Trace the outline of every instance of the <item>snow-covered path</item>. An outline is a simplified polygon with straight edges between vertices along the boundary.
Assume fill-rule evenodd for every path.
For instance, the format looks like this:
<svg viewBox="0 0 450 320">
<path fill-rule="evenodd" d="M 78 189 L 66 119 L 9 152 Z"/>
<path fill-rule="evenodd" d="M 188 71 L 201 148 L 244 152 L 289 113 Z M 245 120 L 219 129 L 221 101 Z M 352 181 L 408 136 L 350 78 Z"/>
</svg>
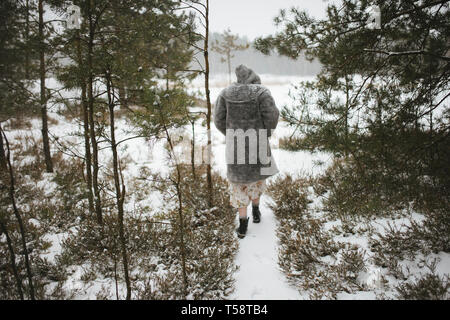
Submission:
<svg viewBox="0 0 450 320">
<path fill-rule="evenodd" d="M 265 202 L 265 197 L 263 196 L 260 203 L 261 221 L 258 225 L 252 222 L 251 213 L 251 206 L 248 207 L 249 225 L 246 237 L 240 240 L 240 247 L 236 257 L 236 264 L 239 268 L 235 275 L 236 282 L 235 287 L 235 292 L 229 297 L 232 299 L 244 299 L 248 300 L 259 299 L 303 299 L 295 288 L 288 284 L 286 278 L 278 266 L 277 237 L 275 233 L 276 225 L 276 219 L 273 213 L 267 206 Z M 238 216 L 236 213 L 236 225 L 238 222 Z"/>
<path fill-rule="evenodd" d="M 273 213 L 267 206 L 267 195 L 263 195 L 260 203 L 261 217 L 261 223 L 257 224 L 252 223 L 251 212 L 251 206 L 248 207 L 249 225 L 246 237 L 239 240 L 240 244 L 235 262 L 239 269 L 235 274 L 235 291 L 227 298 L 239 300 L 268 299 L 268 300 L 277 299 L 289 300 L 307 298 L 299 293 L 297 289 L 288 283 L 286 277 L 278 266 L 278 239 L 275 232 L 277 221 Z M 295 176 L 300 173 L 315 173 L 321 169 L 314 164 L 316 160 L 326 161 L 326 156 L 319 154 L 313 155 L 308 152 L 294 152 L 278 149 L 278 139 L 292 134 L 292 129 L 280 121 L 271 139 L 272 150 L 281 174 L 291 174 Z M 270 90 L 279 108 L 290 101 L 289 95 L 290 83 L 310 79 L 298 77 L 286 79 L 282 84 L 270 83 L 271 76 L 262 76 L 262 80 Z M 219 172 L 224 178 L 226 175 L 225 148 L 223 135 L 212 125 L 213 145 L 213 168 Z M 213 84 L 210 89 L 212 101 L 215 101 L 222 87 Z M 200 127 L 196 131 L 201 133 L 204 128 Z M 238 224 L 238 216 L 236 212 L 236 228 Z M 204 83 L 199 83 L 200 87 Z"/>
</svg>

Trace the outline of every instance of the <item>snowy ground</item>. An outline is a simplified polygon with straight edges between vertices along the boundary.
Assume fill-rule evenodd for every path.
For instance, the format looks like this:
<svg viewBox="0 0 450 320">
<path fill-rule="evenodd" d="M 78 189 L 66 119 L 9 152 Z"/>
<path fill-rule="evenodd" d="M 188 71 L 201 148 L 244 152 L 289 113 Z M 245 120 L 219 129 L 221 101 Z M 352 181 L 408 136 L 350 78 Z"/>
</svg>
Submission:
<svg viewBox="0 0 450 320">
<path fill-rule="evenodd" d="M 278 265 L 277 237 L 275 232 L 276 224 L 276 220 L 271 210 L 267 207 L 265 198 L 262 198 L 260 205 L 260 210 L 262 214 L 261 222 L 257 224 L 252 223 L 250 218 L 248 231 L 246 237 L 240 241 L 240 246 L 239 251 L 236 257 L 236 264 L 240 267 L 236 274 L 236 286 L 235 293 L 229 297 L 232 299 L 243 299 L 247 300 L 260 299 L 271 299 L 295 300 L 304 298 L 299 294 L 298 290 L 288 284 L 284 275 Z M 251 217 L 251 205 L 248 210 L 248 216 Z"/>
<path fill-rule="evenodd" d="M 261 203 L 262 220 L 260 224 L 253 224 L 250 219 L 248 234 L 244 239 L 240 240 L 240 247 L 236 257 L 236 264 L 240 268 L 235 274 L 236 284 L 234 293 L 229 297 L 233 299 L 304 299 L 308 298 L 306 294 L 302 294 L 295 288 L 288 284 L 286 278 L 278 266 L 278 246 L 276 234 L 277 221 L 267 205 L 270 198 L 263 196 Z M 330 162 L 331 156 L 322 153 L 314 154 L 307 152 L 292 152 L 278 149 L 278 138 L 289 135 L 293 132 L 285 123 L 280 121 L 275 133 L 270 139 L 274 157 L 281 174 L 290 174 L 294 175 L 307 174 L 315 175 L 321 173 Z M 153 144 L 139 138 L 126 141 L 121 145 L 119 153 L 122 158 L 126 156 L 130 157 L 125 173 L 125 180 L 138 175 L 139 169 L 145 167 L 160 173 L 168 172 L 167 157 L 162 141 Z M 290 102 L 288 95 L 292 83 L 312 78 L 290 77 L 280 77 L 268 75 L 261 75 L 262 82 L 271 92 L 279 108 Z M 61 141 L 73 141 L 76 152 L 83 155 L 83 146 L 80 138 L 74 136 L 73 132 L 81 129 L 80 124 L 69 122 L 62 117 L 50 110 L 50 117 L 57 120 L 57 124 L 50 124 L 50 134 L 59 137 Z M 222 176 L 226 177 L 225 151 L 224 136 L 212 125 L 213 147 L 213 169 L 218 171 Z M 219 93 L 227 84 L 227 75 L 211 78 L 211 100 L 215 101 Z M 40 123 L 37 119 L 32 121 L 32 129 L 23 129 L 7 133 L 12 137 L 22 135 L 40 137 Z M 435 256 L 441 259 L 437 268 L 440 274 L 448 274 L 450 270 L 450 254 L 441 253 Z M 338 299 L 375 299 L 375 293 L 366 291 L 353 294 L 339 294 Z M 53 245 L 48 251 L 48 258 L 53 259 L 60 249 L 59 241 L 63 238 L 63 234 L 50 236 Z M 155 211 L 164 204 L 160 193 L 155 191 L 146 201 Z M 130 135 L 125 132 L 131 128 L 124 120 L 119 120 L 117 124 L 117 139 L 120 140 Z M 354 242 L 366 249 L 368 241 L 362 237 L 355 236 L 346 238 L 345 241 Z M 203 142 L 206 136 L 204 128 L 199 120 L 196 126 L 196 137 Z M 89 288 L 75 298 L 84 299 L 94 299 L 96 290 Z M 106 163 L 111 157 L 110 149 L 104 145 L 100 157 Z M 74 270 L 71 287 L 78 287 L 82 282 L 76 278 L 80 270 Z M 192 83 L 192 88 L 201 90 L 203 84 L 202 79 L 197 79 Z M 379 219 L 373 222 L 381 227 L 394 219 Z M 361 281 L 366 281 L 373 275 L 370 270 L 362 276 Z M 62 92 L 63 96 L 70 97 L 77 93 L 69 92 Z M 57 88 L 57 83 L 49 78 L 48 84 Z M 407 221 L 400 219 L 395 223 L 400 224 Z M 107 285 L 99 280 L 98 286 Z M 184 133 L 189 135 L 189 128 Z M 248 212 L 251 217 L 251 206 Z"/>
<path fill-rule="evenodd" d="M 261 203 L 262 221 L 258 224 L 253 224 L 250 219 L 247 236 L 240 241 L 240 247 L 236 259 L 236 265 L 240 267 L 235 276 L 236 282 L 235 292 L 231 295 L 229 299 L 303 299 L 307 297 L 299 294 L 297 289 L 288 284 L 284 275 L 278 265 L 278 249 L 277 238 L 275 230 L 277 222 L 272 212 L 266 204 L 270 199 L 266 196 L 262 196 Z M 289 135 L 291 131 L 284 122 L 280 122 L 270 141 L 273 148 L 274 157 L 281 174 L 318 173 L 324 168 L 314 166 L 314 160 L 328 161 L 329 156 L 322 154 L 312 155 L 307 152 L 291 152 L 279 149 L 277 140 L 281 137 Z M 288 95 L 290 83 L 311 78 L 289 77 L 279 77 L 268 75 L 261 75 L 262 82 L 271 92 L 279 109 L 290 102 Z M 225 148 L 223 135 L 213 127 L 213 141 L 214 169 L 219 171 L 224 176 L 226 175 Z M 214 102 L 220 92 L 226 84 L 226 77 L 222 76 L 212 80 L 211 97 Z M 248 216 L 251 217 L 251 206 L 248 206 Z M 238 215 L 236 215 L 236 226 L 238 223 Z"/>
<path fill-rule="evenodd" d="M 239 268 L 235 275 L 236 283 L 235 291 L 229 299 L 304 299 L 296 289 L 287 283 L 286 279 L 278 265 L 278 255 L 276 230 L 276 220 L 272 212 L 266 205 L 268 198 L 263 195 L 261 203 L 262 220 L 260 224 L 253 224 L 250 219 L 249 227 L 247 236 L 240 241 L 240 247 L 236 259 L 236 264 Z M 291 152 L 278 149 L 278 139 L 291 133 L 291 129 L 287 128 L 286 123 L 280 121 L 276 130 L 270 140 L 273 150 L 274 157 L 281 174 L 317 173 L 324 169 L 314 164 L 314 160 L 328 161 L 330 157 L 323 154 L 312 155 L 308 152 Z M 291 83 L 312 79 L 299 77 L 282 77 L 270 75 L 261 75 L 262 82 L 271 92 L 279 109 L 290 102 L 288 95 Z M 224 178 L 226 175 L 225 148 L 225 140 L 223 135 L 212 125 L 213 155 L 213 169 L 218 171 Z M 226 74 L 212 79 L 211 84 L 211 99 L 214 103 L 220 91 L 228 84 Z M 198 80 L 194 82 L 194 87 L 199 88 L 204 84 Z M 204 132 L 204 128 L 200 127 L 195 130 L 200 133 Z M 251 206 L 249 206 L 248 214 L 251 218 Z M 236 215 L 236 225 L 238 222 L 238 215 Z"/>
<path fill-rule="evenodd" d="M 234 299 L 308 299 L 308 295 L 290 285 L 278 265 L 278 243 L 276 233 L 277 222 L 272 212 L 266 204 L 270 199 L 266 194 L 261 201 L 262 220 L 260 224 L 253 224 L 250 219 L 248 234 L 244 239 L 240 240 L 240 247 L 236 257 L 236 264 L 239 268 L 235 275 L 236 283 L 235 291 L 229 298 Z M 274 157 L 281 174 L 302 175 L 316 175 L 322 173 L 331 161 L 331 156 L 323 153 L 295 152 L 278 149 L 278 139 L 292 134 L 292 128 L 287 127 L 285 122 L 280 121 L 274 134 L 270 139 Z M 362 285 L 367 285 L 369 290 L 350 293 L 341 292 L 337 295 L 337 299 L 376 299 L 376 295 L 384 291 L 379 282 L 382 275 L 392 284 L 399 282 L 386 274 L 388 270 L 381 270 L 377 267 L 369 263 L 367 270 L 359 275 L 358 279 Z M 291 103 L 288 93 L 292 88 L 292 84 L 313 79 L 309 77 L 282 77 L 270 75 L 261 75 L 262 84 L 269 88 L 279 109 Z M 226 177 L 225 148 L 225 140 L 222 134 L 212 125 L 213 148 L 213 168 L 219 172 L 222 176 Z M 366 258 L 371 259 L 366 234 L 354 235 L 336 236 L 334 240 L 356 244 L 367 253 Z M 371 225 L 381 233 L 389 223 L 398 227 L 408 223 L 408 215 L 400 218 L 379 218 L 371 221 Z M 450 271 L 450 254 L 442 252 L 426 258 L 430 259 L 437 258 L 437 273 L 443 276 L 448 275 Z M 222 89 L 228 84 L 226 75 L 211 78 L 211 99 L 213 103 Z M 418 276 L 425 270 L 421 270 L 411 261 L 404 261 L 402 265 L 410 267 L 413 275 Z M 318 208 L 318 215 L 324 214 L 320 211 L 320 199 L 315 197 L 313 207 Z M 424 216 L 412 212 L 409 218 L 420 221 Z M 203 82 L 198 79 L 193 83 L 193 88 L 202 89 Z M 199 125 L 195 132 L 205 135 L 204 128 Z M 251 218 L 251 205 L 247 213 Z M 236 213 L 236 226 L 238 223 L 238 217 Z M 331 222 L 330 227 L 336 222 Z"/>
</svg>

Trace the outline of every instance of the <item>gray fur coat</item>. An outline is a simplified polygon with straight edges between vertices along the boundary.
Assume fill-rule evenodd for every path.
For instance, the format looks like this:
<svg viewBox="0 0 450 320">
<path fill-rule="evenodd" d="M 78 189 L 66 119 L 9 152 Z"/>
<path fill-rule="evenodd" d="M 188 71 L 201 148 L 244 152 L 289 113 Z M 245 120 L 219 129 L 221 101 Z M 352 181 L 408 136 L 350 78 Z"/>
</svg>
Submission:
<svg viewBox="0 0 450 320">
<path fill-rule="evenodd" d="M 250 183 L 265 179 L 277 173 L 278 169 L 272 156 L 268 139 L 278 124 L 279 112 L 269 90 L 261 84 L 260 78 L 250 69 L 241 64 L 236 68 L 237 82 L 222 90 L 216 101 L 213 114 L 215 125 L 226 137 L 227 178 L 230 182 L 244 184 Z"/>
</svg>

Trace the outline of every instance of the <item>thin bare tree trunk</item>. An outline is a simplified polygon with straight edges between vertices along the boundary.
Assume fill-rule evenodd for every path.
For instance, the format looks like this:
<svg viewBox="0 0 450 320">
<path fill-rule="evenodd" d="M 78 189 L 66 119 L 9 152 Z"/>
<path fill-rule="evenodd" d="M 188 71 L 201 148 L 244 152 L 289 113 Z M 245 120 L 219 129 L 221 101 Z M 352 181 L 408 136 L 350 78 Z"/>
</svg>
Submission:
<svg viewBox="0 0 450 320">
<path fill-rule="evenodd" d="M 227 57 L 228 73 L 229 86 L 231 83 L 231 62 L 230 51 L 227 52 Z"/>
<path fill-rule="evenodd" d="M 45 81 L 46 72 L 45 59 L 44 29 L 43 13 L 43 0 L 39 0 L 38 6 L 39 16 L 39 37 L 40 73 L 40 107 L 41 111 L 42 123 L 42 133 L 44 154 L 47 172 L 53 172 L 53 165 L 51 157 L 50 150 L 48 131 L 47 104 Z"/>
<path fill-rule="evenodd" d="M 6 135 L 0 126 L 0 134 L 2 134 L 4 138 L 7 149 L 7 160 L 9 172 L 9 180 L 10 185 L 9 190 L 9 194 L 14 214 L 18 222 L 20 234 L 21 234 L 22 249 L 24 253 L 25 263 L 29 285 L 29 294 L 31 300 L 35 300 L 34 288 L 30 263 L 28 253 L 26 242 L 25 232 L 25 228 L 20 214 L 18 209 L 16 205 L 15 196 L 15 182 L 13 170 L 10 158 L 10 150 L 9 143 L 7 139 Z"/>
<path fill-rule="evenodd" d="M 29 41 L 29 0 L 26 0 L 26 15 L 25 34 L 25 41 L 28 45 Z M 25 77 L 26 79 L 30 79 L 30 65 L 29 50 L 25 50 Z"/>
<path fill-rule="evenodd" d="M 180 230 L 179 232 L 180 242 L 181 260 L 182 266 L 183 288 L 183 294 L 186 300 L 188 289 L 188 284 L 186 266 L 186 253 L 184 237 L 184 223 L 183 210 L 181 188 L 181 174 L 179 164 L 176 158 L 172 141 L 170 135 L 166 126 L 164 117 L 160 106 L 160 115 L 162 124 L 169 144 L 170 150 L 170 155 L 174 160 L 176 168 L 177 175 L 177 179 L 175 183 L 176 190 L 178 199 L 178 214 L 179 226 Z"/>
<path fill-rule="evenodd" d="M 177 178 L 176 189 L 178 197 L 178 215 L 180 230 L 181 257 L 182 259 L 182 270 L 183 280 L 184 298 L 187 299 L 188 289 L 188 285 L 186 265 L 186 253 L 184 237 L 184 223 L 183 210 L 181 189 L 180 185 L 181 181 L 181 176 L 178 163 L 176 164 L 177 172 Z M 173 151 L 173 145 L 172 148 L 172 153 Z"/>
<path fill-rule="evenodd" d="M 206 166 L 207 170 L 207 176 L 208 198 L 208 204 L 211 208 L 213 205 L 213 191 L 212 186 L 211 163 L 212 159 L 211 158 L 211 105 L 209 85 L 209 61 L 208 52 L 209 30 L 209 0 L 206 0 L 205 17 L 205 32 L 204 47 L 205 71 L 205 88 L 207 107 L 207 114 L 206 118 L 207 130 L 207 162 Z"/>
<path fill-rule="evenodd" d="M 119 300 L 118 288 L 118 284 L 117 269 L 117 261 L 115 255 L 113 255 L 114 263 L 114 274 L 115 286 L 116 300 Z"/>
<path fill-rule="evenodd" d="M 5 171 L 7 170 L 7 163 L 6 156 L 4 148 L 3 136 L 0 133 L 0 168 Z M 0 125 L 1 127 L 1 123 Z"/>
<path fill-rule="evenodd" d="M 350 93 L 348 76 L 346 74 L 345 77 L 345 89 L 346 93 L 345 112 L 345 156 L 348 157 L 349 149 L 349 137 L 348 139 L 349 133 L 349 122 L 348 118 L 349 114 L 349 106 L 350 100 L 349 93 Z"/>
<path fill-rule="evenodd" d="M 92 188 L 92 170 L 90 145 L 89 134 L 89 120 L 88 105 L 86 95 L 86 82 L 83 74 L 80 74 L 81 90 L 81 100 L 83 121 L 84 131 L 85 152 L 86 174 L 86 181 L 88 189 L 88 194 L 89 212 L 91 216 L 94 212 L 94 204 Z M 76 30 L 76 45 L 77 49 L 78 63 L 80 67 L 83 65 L 81 49 L 80 40 L 80 34 L 79 30 Z"/>
<path fill-rule="evenodd" d="M 8 249 L 10 253 L 11 265 L 16 283 L 18 293 L 21 300 L 24 300 L 24 297 L 22 289 L 22 283 L 17 270 L 15 255 L 11 240 L 6 226 L 1 220 L 0 223 L 0 228 L 5 235 L 6 237 Z"/>
<path fill-rule="evenodd" d="M 87 85 L 88 93 L 89 118 L 90 134 L 91 142 L 92 146 L 93 178 L 92 180 L 95 198 L 94 198 L 97 221 L 101 226 L 103 224 L 101 203 L 100 192 L 98 182 L 98 174 L 99 170 L 98 161 L 98 148 L 95 131 L 94 114 L 93 82 L 93 61 L 92 63 L 94 40 L 94 33 L 95 33 L 93 21 L 92 12 L 94 5 L 93 0 L 90 0 L 89 15 L 89 30 L 88 53 L 88 87 Z"/>
<path fill-rule="evenodd" d="M 194 181 L 196 179 L 195 166 L 195 119 L 193 119 L 191 125 L 192 123 L 192 133 L 191 152 L 191 165 L 193 177 Z"/>
<path fill-rule="evenodd" d="M 115 137 L 115 130 L 114 103 L 112 98 L 111 85 L 111 79 L 107 70 L 106 75 L 107 92 L 110 117 L 110 131 L 111 147 L 113 155 L 113 170 L 116 193 L 116 199 L 118 211 L 119 235 L 120 245 L 121 243 L 122 260 L 124 269 L 124 273 L 127 291 L 126 300 L 131 300 L 131 286 L 129 277 L 128 264 L 128 260 L 126 246 L 126 241 L 124 231 L 124 210 L 123 206 L 125 195 L 125 188 L 124 184 L 121 191 L 118 164 L 118 160 L 117 147 Z"/>
<path fill-rule="evenodd" d="M 128 103 L 125 86 L 123 81 L 121 79 L 116 81 L 116 87 L 118 88 L 119 98 L 119 105 L 120 109 L 127 109 L 128 107 Z M 116 25 L 114 25 L 114 31 L 117 38 L 119 39 L 122 37 L 121 32 L 120 26 Z M 118 20 L 120 10 L 121 9 L 113 5 L 113 9 L 114 15 Z M 117 57 L 121 62 L 124 58 L 121 52 L 117 52 Z"/>
</svg>

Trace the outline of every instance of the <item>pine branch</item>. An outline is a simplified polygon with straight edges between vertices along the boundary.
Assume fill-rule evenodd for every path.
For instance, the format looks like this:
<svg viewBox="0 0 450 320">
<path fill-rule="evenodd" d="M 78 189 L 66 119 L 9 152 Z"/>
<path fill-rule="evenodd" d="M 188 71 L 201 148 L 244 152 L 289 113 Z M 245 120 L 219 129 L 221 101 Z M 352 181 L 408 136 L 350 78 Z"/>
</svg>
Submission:
<svg viewBox="0 0 450 320">
<path fill-rule="evenodd" d="M 417 55 L 427 55 L 435 57 L 446 61 L 450 61 L 450 57 L 438 55 L 424 50 L 417 50 L 407 51 L 397 52 L 380 50 L 370 49 L 364 49 L 365 52 L 378 53 L 386 55 L 389 57 L 396 56 Z"/>
</svg>

